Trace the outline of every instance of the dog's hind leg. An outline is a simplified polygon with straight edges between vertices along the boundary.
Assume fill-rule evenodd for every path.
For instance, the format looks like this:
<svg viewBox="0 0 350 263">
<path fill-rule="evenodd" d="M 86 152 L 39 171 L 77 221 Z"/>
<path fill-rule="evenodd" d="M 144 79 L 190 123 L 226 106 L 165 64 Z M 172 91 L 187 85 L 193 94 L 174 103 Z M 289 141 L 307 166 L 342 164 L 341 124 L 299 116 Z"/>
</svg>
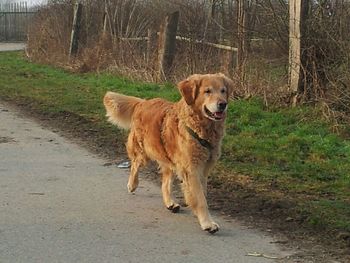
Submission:
<svg viewBox="0 0 350 263">
<path fill-rule="evenodd" d="M 128 181 L 127 187 L 129 192 L 131 193 L 135 191 L 138 186 L 139 181 L 138 178 L 138 173 L 141 163 L 141 162 L 136 159 L 131 161 L 131 169 Z"/>
<path fill-rule="evenodd" d="M 174 201 L 172 195 L 172 187 L 174 176 L 173 171 L 167 167 L 161 166 L 162 178 L 162 191 L 163 199 L 164 203 L 167 208 L 168 209 L 174 213 L 178 213 L 180 209 L 180 205 L 175 202 Z"/>
<path fill-rule="evenodd" d="M 131 169 L 128 181 L 127 187 L 129 192 L 134 192 L 138 186 L 139 181 L 138 178 L 138 173 L 140 166 L 146 164 L 147 160 L 146 156 L 144 156 L 141 146 L 138 142 L 134 131 L 131 131 L 128 138 L 127 145 L 127 149 L 128 155 L 131 161 Z"/>
</svg>

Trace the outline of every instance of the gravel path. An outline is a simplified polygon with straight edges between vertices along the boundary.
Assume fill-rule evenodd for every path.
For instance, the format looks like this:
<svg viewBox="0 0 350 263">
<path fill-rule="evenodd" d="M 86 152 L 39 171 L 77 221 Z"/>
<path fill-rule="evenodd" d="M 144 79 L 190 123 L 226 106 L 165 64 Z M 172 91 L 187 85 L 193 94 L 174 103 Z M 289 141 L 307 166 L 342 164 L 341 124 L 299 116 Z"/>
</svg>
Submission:
<svg viewBox="0 0 350 263">
<path fill-rule="evenodd" d="M 0 41 L 0 51 L 13 51 L 24 50 L 26 45 L 25 43 L 1 43 Z"/>
</svg>

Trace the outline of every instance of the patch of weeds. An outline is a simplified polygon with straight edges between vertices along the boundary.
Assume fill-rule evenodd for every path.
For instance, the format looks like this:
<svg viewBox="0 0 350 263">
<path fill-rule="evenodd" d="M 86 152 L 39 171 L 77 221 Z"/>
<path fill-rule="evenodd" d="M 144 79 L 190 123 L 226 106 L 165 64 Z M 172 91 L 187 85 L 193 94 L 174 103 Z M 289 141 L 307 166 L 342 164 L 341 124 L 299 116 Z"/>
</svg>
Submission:
<svg viewBox="0 0 350 263">
<path fill-rule="evenodd" d="M 310 213 L 307 219 L 309 223 L 318 227 L 323 227 L 327 226 L 341 230 L 350 232 L 350 220 L 349 222 L 350 214 L 350 200 L 332 200 L 322 199 L 320 200 L 311 202 L 308 204 L 304 204 L 306 210 Z"/>
</svg>

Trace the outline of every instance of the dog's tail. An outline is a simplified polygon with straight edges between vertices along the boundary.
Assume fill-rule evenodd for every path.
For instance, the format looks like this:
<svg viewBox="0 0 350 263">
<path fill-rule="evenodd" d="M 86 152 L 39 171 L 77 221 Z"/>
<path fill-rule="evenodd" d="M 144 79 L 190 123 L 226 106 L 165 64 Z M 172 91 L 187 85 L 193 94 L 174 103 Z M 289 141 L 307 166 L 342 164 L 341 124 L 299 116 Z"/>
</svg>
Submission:
<svg viewBox="0 0 350 263">
<path fill-rule="evenodd" d="M 144 101 L 144 100 L 136 97 L 128 96 L 112 92 L 107 92 L 104 97 L 103 101 L 106 109 L 106 116 L 108 117 L 108 121 L 124 129 L 128 129 L 130 128 L 132 116 L 136 106 L 140 103 Z"/>
</svg>

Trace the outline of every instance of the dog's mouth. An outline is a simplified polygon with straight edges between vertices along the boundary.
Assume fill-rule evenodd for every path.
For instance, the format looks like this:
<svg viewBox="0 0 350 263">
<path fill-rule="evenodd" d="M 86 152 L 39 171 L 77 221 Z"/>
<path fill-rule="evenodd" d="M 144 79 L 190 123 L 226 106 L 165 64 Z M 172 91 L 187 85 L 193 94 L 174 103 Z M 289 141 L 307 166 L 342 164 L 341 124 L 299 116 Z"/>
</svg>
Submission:
<svg viewBox="0 0 350 263">
<path fill-rule="evenodd" d="M 206 117 L 212 120 L 219 121 L 223 119 L 224 119 L 225 115 L 225 111 L 223 111 L 211 112 L 204 104 L 204 112 Z"/>
</svg>

